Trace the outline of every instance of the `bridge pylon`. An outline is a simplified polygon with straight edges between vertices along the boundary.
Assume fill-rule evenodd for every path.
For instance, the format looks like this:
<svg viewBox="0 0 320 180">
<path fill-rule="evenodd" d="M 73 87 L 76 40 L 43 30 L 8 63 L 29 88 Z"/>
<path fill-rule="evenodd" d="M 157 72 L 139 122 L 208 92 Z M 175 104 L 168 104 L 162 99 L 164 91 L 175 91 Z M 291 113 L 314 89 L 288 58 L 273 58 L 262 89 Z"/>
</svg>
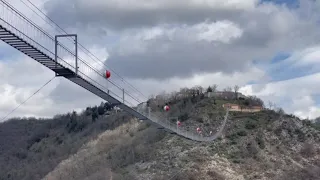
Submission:
<svg viewBox="0 0 320 180">
<path fill-rule="evenodd" d="M 79 70 L 78 63 L 78 39 L 77 34 L 65 34 L 61 35 L 55 35 L 55 59 L 54 59 L 56 63 L 56 68 L 58 65 L 58 45 L 59 43 L 58 38 L 63 37 L 72 37 L 74 38 L 75 52 L 75 73 L 77 77 L 78 73 L 78 68 Z M 62 76 L 57 73 L 56 72 L 56 76 Z"/>
</svg>

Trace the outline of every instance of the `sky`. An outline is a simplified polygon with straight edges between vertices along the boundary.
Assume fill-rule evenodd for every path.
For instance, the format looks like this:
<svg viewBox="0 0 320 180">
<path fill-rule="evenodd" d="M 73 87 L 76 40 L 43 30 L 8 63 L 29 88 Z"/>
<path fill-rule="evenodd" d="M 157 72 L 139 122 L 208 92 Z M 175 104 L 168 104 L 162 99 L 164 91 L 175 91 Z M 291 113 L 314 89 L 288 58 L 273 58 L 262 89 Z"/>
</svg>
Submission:
<svg viewBox="0 0 320 180">
<path fill-rule="evenodd" d="M 9 0 L 10 4 L 52 35 L 60 33 L 46 22 L 49 18 L 69 33 L 76 33 L 80 43 L 95 56 L 137 89 L 142 92 L 142 96 L 113 73 L 111 77 L 112 81 L 124 86 L 127 91 L 134 94 L 140 101 L 153 94 L 176 91 L 184 87 L 218 85 L 218 89 L 238 85 L 244 95 L 255 95 L 261 98 L 267 105 L 269 101 L 284 109 L 286 113 L 291 113 L 303 118 L 314 118 L 320 116 L 320 33 L 319 29 L 320 11 L 320 0 L 314 0 L 151 0 L 93 0 L 89 2 L 81 0 L 31 0 L 47 17 L 41 14 L 26 0 Z M 54 76 L 53 72 L 4 43 L 0 41 L 0 117 L 4 116 L 27 98 L 46 82 Z M 9 117 L 24 116 L 49 117 L 74 110 L 79 111 L 86 107 L 100 104 L 101 99 L 65 79 L 56 77 L 53 81 L 17 110 Z M 26 34 L 53 51 L 53 44 L 41 35 L 37 34 L 28 24 L 19 19 L 8 10 L 4 10 L 0 15 Z M 80 51 L 79 56 L 103 73 L 106 68 L 94 61 L 93 56 Z M 87 74 L 106 86 L 112 86 L 88 70 Z M 58 55 L 67 62 L 74 63 L 73 59 L 64 52 Z M 5 6 L 0 2 L 0 9 Z M 73 49 L 69 43 L 65 45 Z"/>
</svg>

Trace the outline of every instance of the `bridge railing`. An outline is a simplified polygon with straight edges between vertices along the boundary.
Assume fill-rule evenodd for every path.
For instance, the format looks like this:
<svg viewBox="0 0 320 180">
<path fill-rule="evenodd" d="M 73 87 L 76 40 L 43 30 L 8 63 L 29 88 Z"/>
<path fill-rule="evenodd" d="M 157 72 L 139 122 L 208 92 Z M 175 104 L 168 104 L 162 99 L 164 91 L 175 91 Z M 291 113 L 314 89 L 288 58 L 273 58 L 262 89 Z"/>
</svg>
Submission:
<svg viewBox="0 0 320 180">
<path fill-rule="evenodd" d="M 55 39 L 53 33 L 57 31 L 49 27 L 41 27 L 39 26 L 6 1 L 2 0 L 0 2 L 0 21 L 1 25 L 15 34 L 27 42 L 47 55 L 54 60 L 55 55 L 54 51 L 55 45 Z M 141 102 L 135 93 L 129 92 L 129 88 L 123 88 L 123 82 L 119 77 L 117 82 L 114 81 L 115 78 L 106 79 L 104 76 L 105 74 L 105 68 L 98 68 L 93 66 L 94 62 L 90 61 L 86 54 L 80 52 L 77 60 L 78 66 L 78 72 L 81 77 L 96 86 L 113 96 L 120 101 L 123 102 L 132 107 Z M 65 67 L 75 71 L 75 52 L 71 50 L 61 43 L 58 46 L 58 60 L 57 62 Z"/>
<path fill-rule="evenodd" d="M 46 54 L 53 60 L 55 56 L 54 50 L 55 48 L 55 39 L 53 33 L 56 31 L 47 27 L 44 28 L 39 26 L 27 17 L 5 0 L 0 0 L 0 24 L 4 27 L 12 32 L 34 47 Z M 107 93 L 108 93 L 119 101 L 127 105 L 132 107 L 142 102 L 138 97 L 120 85 L 121 83 L 113 81 L 112 78 L 106 79 L 104 76 L 105 69 L 94 67 L 93 62 L 88 62 L 88 60 L 83 58 L 85 53 L 80 53 L 77 60 L 78 66 L 78 75 L 89 82 Z M 203 137 L 193 130 L 189 131 L 184 127 L 179 127 L 174 123 L 170 121 L 165 117 L 159 114 L 153 113 L 148 113 L 146 109 L 139 112 L 146 116 L 151 120 L 172 131 L 178 134 L 191 139 L 201 141 L 213 139 L 210 137 Z M 58 48 L 58 58 L 57 62 L 65 67 L 75 71 L 76 67 L 74 58 L 75 53 L 64 45 L 59 43 Z"/>
<path fill-rule="evenodd" d="M 212 141 L 218 137 L 219 137 L 223 130 L 225 126 L 228 116 L 229 112 L 228 108 L 227 110 L 222 123 L 217 130 L 217 132 L 214 132 L 212 135 L 200 134 L 195 130 L 197 129 L 193 129 L 187 126 L 177 126 L 176 122 L 173 122 L 166 117 L 166 116 L 159 112 L 159 113 L 154 112 L 150 107 L 148 107 L 146 102 L 145 102 L 138 105 L 137 110 L 138 112 L 151 119 L 155 122 L 166 128 L 171 130 L 179 135 L 180 135 L 187 138 L 198 141 Z"/>
</svg>

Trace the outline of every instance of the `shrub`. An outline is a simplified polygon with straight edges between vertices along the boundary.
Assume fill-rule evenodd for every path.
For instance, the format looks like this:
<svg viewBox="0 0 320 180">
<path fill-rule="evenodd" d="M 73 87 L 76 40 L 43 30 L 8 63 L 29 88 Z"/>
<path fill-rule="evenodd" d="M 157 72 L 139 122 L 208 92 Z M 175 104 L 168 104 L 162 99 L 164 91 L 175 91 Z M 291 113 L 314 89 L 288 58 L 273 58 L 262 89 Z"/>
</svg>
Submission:
<svg viewBox="0 0 320 180">
<path fill-rule="evenodd" d="M 265 147 L 265 143 L 262 136 L 257 136 L 256 139 L 255 139 L 260 149 L 264 149 Z"/>
<path fill-rule="evenodd" d="M 175 175 L 175 176 L 171 178 L 169 179 L 176 180 L 197 180 L 201 177 L 201 173 L 194 170 L 186 170 L 184 171 L 183 171 Z"/>
<path fill-rule="evenodd" d="M 247 134 L 248 133 L 244 130 L 241 130 L 237 132 L 237 135 L 242 136 L 246 136 Z"/>
<path fill-rule="evenodd" d="M 182 122 L 188 119 L 189 118 L 189 114 L 187 112 L 183 114 L 178 117 L 181 122 Z"/>
<path fill-rule="evenodd" d="M 254 129 L 257 127 L 257 123 L 252 120 L 248 120 L 245 125 L 245 128 L 249 130 Z"/>
<path fill-rule="evenodd" d="M 215 171 L 213 170 L 209 170 L 207 173 L 210 177 L 211 180 L 223 180 L 226 178 Z"/>
<path fill-rule="evenodd" d="M 204 122 L 202 117 L 200 117 L 196 119 L 197 122 L 202 123 Z"/>
<path fill-rule="evenodd" d="M 31 147 L 34 143 L 38 143 L 44 138 L 48 137 L 48 132 L 47 134 L 46 130 L 42 129 L 43 130 L 36 131 L 31 137 L 28 141 L 28 147 Z"/>
<path fill-rule="evenodd" d="M 313 144 L 307 143 L 306 142 L 300 151 L 301 155 L 305 157 L 313 157 L 316 153 L 315 146 L 314 148 Z"/>
<path fill-rule="evenodd" d="M 259 151 L 255 145 L 254 143 L 248 143 L 246 148 L 248 152 L 248 155 L 252 157 L 252 156 L 256 156 L 257 155 Z"/>
</svg>

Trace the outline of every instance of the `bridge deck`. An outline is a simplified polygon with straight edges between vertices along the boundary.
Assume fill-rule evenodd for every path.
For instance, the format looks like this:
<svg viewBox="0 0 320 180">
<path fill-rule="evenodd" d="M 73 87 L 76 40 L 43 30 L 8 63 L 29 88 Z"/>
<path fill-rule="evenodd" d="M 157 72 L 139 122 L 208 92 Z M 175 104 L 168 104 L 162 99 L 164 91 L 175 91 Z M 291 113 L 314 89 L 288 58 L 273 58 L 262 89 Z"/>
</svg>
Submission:
<svg viewBox="0 0 320 180">
<path fill-rule="evenodd" d="M 120 108 L 141 120 L 146 120 L 156 126 L 161 127 L 160 125 L 155 123 L 151 120 L 145 116 L 126 105 L 121 102 L 104 91 L 92 84 L 78 75 L 70 69 L 65 67 L 35 47 L 19 37 L 4 27 L 0 25 L 0 39 L 11 46 L 25 54 L 53 71 L 58 75 L 66 78 L 76 84 L 91 92 L 96 95 L 112 104 L 116 104 Z M 170 129 L 169 132 L 173 132 Z"/>
<path fill-rule="evenodd" d="M 0 39 L 11 46 L 28 56 L 50 69 L 57 73 L 58 75 L 66 77 L 71 77 L 75 76 L 75 73 L 71 70 L 65 67 L 58 63 L 57 63 L 50 57 L 24 40 L 17 36 L 13 33 L 2 26 L 0 24 Z"/>
<path fill-rule="evenodd" d="M 228 114 L 228 110 L 223 123 L 223 124 L 218 133 L 211 137 L 202 137 L 199 135 L 194 135 L 193 133 L 183 132 L 177 129 L 171 125 L 161 121 L 157 120 L 159 118 L 153 115 L 151 116 L 139 112 L 128 106 L 93 84 L 74 72 L 74 71 L 66 67 L 49 56 L 11 31 L 0 25 L 0 39 L 16 49 L 20 51 L 33 59 L 56 73 L 57 75 L 62 76 L 96 95 L 112 104 L 117 104 L 117 106 L 137 118 L 141 120 L 146 120 L 160 129 L 163 129 L 173 134 L 176 134 L 185 138 L 197 141 L 212 141 L 217 138 L 220 134 L 225 125 Z"/>
</svg>

